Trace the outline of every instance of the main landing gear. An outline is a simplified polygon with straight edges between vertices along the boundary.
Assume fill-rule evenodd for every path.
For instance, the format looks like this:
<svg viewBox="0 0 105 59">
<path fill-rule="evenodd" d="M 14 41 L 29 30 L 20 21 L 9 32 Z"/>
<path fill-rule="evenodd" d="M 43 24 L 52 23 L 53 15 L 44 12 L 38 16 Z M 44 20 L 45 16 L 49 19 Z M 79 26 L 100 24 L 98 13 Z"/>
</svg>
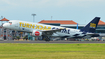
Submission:
<svg viewBox="0 0 105 59">
<path fill-rule="evenodd" d="M 43 39 L 46 41 L 50 41 L 50 38 L 47 36 L 42 36 L 42 40 Z"/>
</svg>

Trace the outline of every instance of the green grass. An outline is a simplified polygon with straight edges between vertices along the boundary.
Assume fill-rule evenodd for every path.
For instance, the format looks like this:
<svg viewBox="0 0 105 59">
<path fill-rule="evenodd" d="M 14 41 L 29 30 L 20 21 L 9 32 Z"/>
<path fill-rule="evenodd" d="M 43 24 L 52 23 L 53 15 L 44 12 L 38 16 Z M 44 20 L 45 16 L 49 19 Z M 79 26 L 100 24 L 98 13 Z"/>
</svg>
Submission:
<svg viewBox="0 0 105 59">
<path fill-rule="evenodd" d="M 105 59 L 105 44 L 22 44 L 18 43 L 20 44 L 16 43 L 18 44 L 10 43 L 1 43 L 0 46 L 0 59 Z"/>
</svg>

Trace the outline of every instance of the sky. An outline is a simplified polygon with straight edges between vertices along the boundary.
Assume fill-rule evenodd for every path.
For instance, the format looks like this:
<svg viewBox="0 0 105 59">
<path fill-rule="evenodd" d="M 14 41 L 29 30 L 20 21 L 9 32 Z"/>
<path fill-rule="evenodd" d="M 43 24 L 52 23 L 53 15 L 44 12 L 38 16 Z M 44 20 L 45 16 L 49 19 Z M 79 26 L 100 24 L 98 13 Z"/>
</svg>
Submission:
<svg viewBox="0 0 105 59">
<path fill-rule="evenodd" d="M 10 20 L 20 20 L 24 21 L 33 22 L 33 18 L 32 14 L 36 14 L 34 22 L 40 22 L 42 20 L 51 20 L 51 16 L 52 16 L 52 20 L 72 20 L 80 24 L 86 24 L 91 21 L 94 17 L 101 17 L 100 21 L 101 20 L 105 22 L 105 0 L 0 0 L 0 19 L 1 17 L 2 16 Z"/>
</svg>

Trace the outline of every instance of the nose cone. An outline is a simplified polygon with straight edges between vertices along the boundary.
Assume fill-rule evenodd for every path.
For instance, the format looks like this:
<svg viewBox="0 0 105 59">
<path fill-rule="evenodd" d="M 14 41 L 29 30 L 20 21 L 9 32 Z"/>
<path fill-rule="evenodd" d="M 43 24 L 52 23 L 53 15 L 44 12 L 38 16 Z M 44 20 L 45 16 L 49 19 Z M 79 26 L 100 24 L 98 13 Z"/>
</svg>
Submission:
<svg viewBox="0 0 105 59">
<path fill-rule="evenodd" d="M 4 28 L 7 28 L 8 26 L 7 22 L 6 24 L 5 22 L 3 25 Z"/>
<path fill-rule="evenodd" d="M 4 29 L 5 28 L 5 24 L 3 24 Z"/>
</svg>

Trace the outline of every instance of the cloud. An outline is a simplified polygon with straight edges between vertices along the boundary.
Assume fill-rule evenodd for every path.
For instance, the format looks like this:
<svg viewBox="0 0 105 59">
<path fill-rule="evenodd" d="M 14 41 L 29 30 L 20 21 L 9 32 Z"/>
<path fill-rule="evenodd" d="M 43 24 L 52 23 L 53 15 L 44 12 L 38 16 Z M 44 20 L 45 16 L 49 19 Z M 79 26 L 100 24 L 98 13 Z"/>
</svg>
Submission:
<svg viewBox="0 0 105 59">
<path fill-rule="evenodd" d="M 17 5 L 9 0 L 0 0 L 0 8 L 1 6 L 0 10 L 3 11 L 10 9 L 14 6 L 15 6 Z"/>
<path fill-rule="evenodd" d="M 65 7 L 66 6 L 73 6 L 76 7 L 74 6 L 81 7 L 85 7 L 98 5 L 101 4 L 99 5 L 104 4 L 105 0 L 57 0 L 57 1 L 56 5 L 61 7 L 61 6 Z"/>
<path fill-rule="evenodd" d="M 52 7 L 67 7 L 71 6 L 74 7 L 72 6 L 76 7 L 74 6 L 79 7 L 86 7 L 94 5 L 93 6 L 100 4 L 104 3 L 102 4 L 104 4 L 105 1 L 103 0 L 0 0 L 0 6 L 2 9 L 3 10 L 10 9 L 15 7 L 19 8 L 17 7 L 25 7 L 29 8 L 27 7 L 34 8 L 39 8 Z M 0 10 L 1 10 L 1 9 L 0 8 Z"/>
</svg>

